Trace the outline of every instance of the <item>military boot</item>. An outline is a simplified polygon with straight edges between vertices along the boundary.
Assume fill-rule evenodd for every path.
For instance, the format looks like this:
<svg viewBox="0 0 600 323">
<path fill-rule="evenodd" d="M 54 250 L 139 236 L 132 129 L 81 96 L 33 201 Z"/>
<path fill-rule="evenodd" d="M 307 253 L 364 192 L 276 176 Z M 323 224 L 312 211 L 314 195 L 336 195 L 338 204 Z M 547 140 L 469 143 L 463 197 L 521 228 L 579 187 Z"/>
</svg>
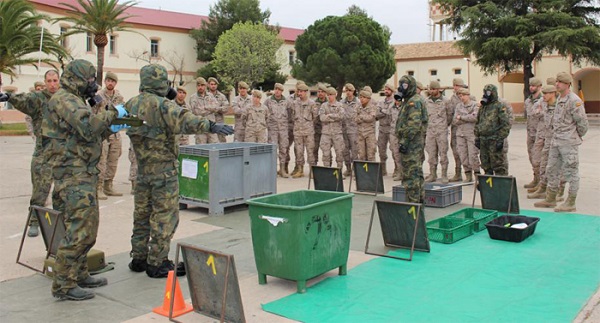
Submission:
<svg viewBox="0 0 600 323">
<path fill-rule="evenodd" d="M 107 278 L 101 277 L 97 277 L 89 276 L 85 279 L 77 282 L 77 285 L 82 288 L 95 288 L 107 285 L 109 283 L 108 282 Z"/>
<path fill-rule="evenodd" d="M 65 292 L 62 291 L 52 292 L 53 297 L 57 298 L 61 300 L 69 300 L 78 301 L 90 299 L 95 297 L 95 293 L 91 291 L 82 288 L 78 286 L 70 289 Z"/>
<path fill-rule="evenodd" d="M 545 208 L 551 208 L 556 207 L 556 199 L 557 191 L 550 188 L 547 188 L 545 200 L 538 202 L 534 203 L 534 207 Z"/>
<path fill-rule="evenodd" d="M 461 167 L 459 166 L 455 168 L 455 175 L 450 180 L 449 178 L 449 182 L 457 182 L 462 181 Z"/>
<path fill-rule="evenodd" d="M 104 195 L 102 181 L 99 181 L 97 185 L 97 199 L 100 200 L 107 200 L 108 198 L 105 194 Z"/>
<path fill-rule="evenodd" d="M 533 180 L 529 183 L 524 185 L 524 188 L 533 188 L 537 186 L 539 182 L 539 172 L 535 170 L 534 171 L 534 176 Z"/>
<path fill-rule="evenodd" d="M 27 235 L 29 237 L 35 237 L 39 235 L 39 227 L 37 223 L 35 224 L 31 224 L 28 230 Z"/>
<path fill-rule="evenodd" d="M 445 167 L 442 166 L 442 172 L 441 177 L 442 175 L 441 181 L 443 184 L 447 184 L 449 182 L 447 172 L 447 166 Z"/>
<path fill-rule="evenodd" d="M 381 171 L 383 176 L 387 176 L 388 174 L 387 172 L 386 161 L 382 161 L 381 164 Z"/>
<path fill-rule="evenodd" d="M 530 199 L 545 199 L 546 195 L 547 185 L 545 184 L 540 184 L 538 190 L 532 193 L 527 195 L 527 198 Z"/>
<path fill-rule="evenodd" d="M 434 182 L 437 180 L 437 167 L 435 166 L 430 166 L 430 174 L 426 177 L 424 181 L 427 183 Z"/>
<path fill-rule="evenodd" d="M 563 194 L 564 196 L 565 184 L 566 183 L 561 183 L 559 186 L 556 199 L 556 202 L 560 202 L 564 201 Z"/>
<path fill-rule="evenodd" d="M 540 189 L 541 184 L 538 181 L 538 183 L 535 187 L 531 188 L 528 188 L 527 191 L 529 193 L 533 193 Z"/>
<path fill-rule="evenodd" d="M 567 198 L 566 201 L 559 206 L 555 208 L 554 209 L 555 212 L 575 212 L 576 210 L 575 202 L 576 200 L 576 194 L 571 194 L 569 193 Z"/>
<path fill-rule="evenodd" d="M 289 162 L 285 162 L 284 165 L 285 172 L 289 174 Z"/>
<path fill-rule="evenodd" d="M 299 167 L 300 166 L 296 165 L 293 170 L 291 174 L 290 175 L 291 177 L 295 177 L 293 176 L 298 172 L 299 168 Z"/>
<path fill-rule="evenodd" d="M 302 166 L 298 166 L 298 169 L 296 173 L 292 175 L 292 178 L 299 178 L 304 177 L 304 167 Z"/>
<path fill-rule="evenodd" d="M 471 171 L 467 171 L 466 173 L 465 171 L 465 182 L 469 182 L 467 183 L 473 182 L 473 173 Z"/>
<path fill-rule="evenodd" d="M 281 163 L 280 166 L 280 170 L 279 175 L 283 178 L 289 178 L 289 173 L 288 175 L 287 170 L 284 163 Z"/>
<path fill-rule="evenodd" d="M 105 180 L 103 185 L 104 193 L 108 196 L 123 196 L 123 194 L 114 190 L 113 187 L 113 180 Z"/>
</svg>

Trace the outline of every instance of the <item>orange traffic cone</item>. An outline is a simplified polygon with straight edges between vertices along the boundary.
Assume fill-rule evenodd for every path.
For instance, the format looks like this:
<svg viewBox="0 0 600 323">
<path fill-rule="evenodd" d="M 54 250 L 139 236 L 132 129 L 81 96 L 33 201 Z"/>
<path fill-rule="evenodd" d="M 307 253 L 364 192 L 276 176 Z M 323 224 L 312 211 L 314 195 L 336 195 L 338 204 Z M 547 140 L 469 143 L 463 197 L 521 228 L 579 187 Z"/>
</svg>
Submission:
<svg viewBox="0 0 600 323">
<path fill-rule="evenodd" d="M 193 310 L 192 304 L 186 304 L 183 298 L 183 296 L 177 279 L 175 277 L 175 282 L 174 299 L 173 306 L 172 317 L 176 317 L 189 312 Z M 169 317 L 169 312 L 171 301 L 172 284 L 174 272 L 169 270 L 164 296 L 163 305 L 153 309 L 153 312 L 164 316 Z"/>
</svg>

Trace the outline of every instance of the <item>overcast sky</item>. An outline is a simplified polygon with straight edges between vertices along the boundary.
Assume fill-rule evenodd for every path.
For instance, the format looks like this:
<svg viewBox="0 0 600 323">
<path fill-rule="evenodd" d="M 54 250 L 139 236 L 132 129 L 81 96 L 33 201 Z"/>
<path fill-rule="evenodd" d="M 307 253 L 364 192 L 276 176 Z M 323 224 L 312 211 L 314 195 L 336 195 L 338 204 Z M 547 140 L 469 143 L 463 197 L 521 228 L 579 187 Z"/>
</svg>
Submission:
<svg viewBox="0 0 600 323">
<path fill-rule="evenodd" d="M 314 21 L 330 15 L 344 15 L 349 7 L 354 4 L 366 10 L 369 16 L 381 24 L 389 27 L 392 32 L 391 44 L 426 42 L 429 41 L 430 34 L 428 0 L 420 0 L 403 1 L 395 0 L 354 0 L 350 1 L 320 0 L 305 0 L 296 2 L 287 0 L 260 0 L 261 10 L 269 9 L 271 12 L 270 23 L 286 27 L 304 29 L 311 25 Z M 216 0 L 139 0 L 139 6 L 149 8 L 166 10 L 201 15 L 208 15 L 210 6 L 218 1 Z"/>
</svg>

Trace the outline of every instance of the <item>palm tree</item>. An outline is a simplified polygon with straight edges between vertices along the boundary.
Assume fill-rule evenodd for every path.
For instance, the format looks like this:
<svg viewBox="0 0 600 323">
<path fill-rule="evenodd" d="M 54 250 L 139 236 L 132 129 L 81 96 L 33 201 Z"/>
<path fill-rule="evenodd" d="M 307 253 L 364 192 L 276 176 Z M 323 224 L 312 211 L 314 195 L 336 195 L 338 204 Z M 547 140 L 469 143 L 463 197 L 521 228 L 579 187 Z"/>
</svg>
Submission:
<svg viewBox="0 0 600 323">
<path fill-rule="evenodd" d="M 133 16 L 126 14 L 126 10 L 138 3 L 135 1 L 123 1 L 120 5 L 118 0 L 76 0 L 78 4 L 60 3 L 72 10 L 69 16 L 57 20 L 70 22 L 74 24 L 62 37 L 80 33 L 89 33 L 94 35 L 94 44 L 97 48 L 97 82 L 102 83 L 105 47 L 108 43 L 108 34 L 118 31 L 136 32 L 129 29 L 131 25 L 125 24 L 126 20 Z"/>
<path fill-rule="evenodd" d="M 41 58 L 41 62 L 48 63 L 56 62 L 47 55 L 59 57 L 69 57 L 68 53 L 60 46 L 60 44 L 51 33 L 47 31 L 42 34 L 42 27 L 38 26 L 38 22 L 43 20 L 48 21 L 51 19 L 47 16 L 38 14 L 31 3 L 25 0 L 8 0 L 4 1 L 0 1 L 0 72 L 9 75 L 12 79 L 17 76 L 16 67 L 23 65 L 31 65 L 38 68 L 39 57 L 35 57 L 27 54 L 37 53 L 40 48 L 40 38 L 42 46 L 42 52 L 46 54 Z M 2 85 L 2 78 L 0 74 L 0 85 Z"/>
</svg>

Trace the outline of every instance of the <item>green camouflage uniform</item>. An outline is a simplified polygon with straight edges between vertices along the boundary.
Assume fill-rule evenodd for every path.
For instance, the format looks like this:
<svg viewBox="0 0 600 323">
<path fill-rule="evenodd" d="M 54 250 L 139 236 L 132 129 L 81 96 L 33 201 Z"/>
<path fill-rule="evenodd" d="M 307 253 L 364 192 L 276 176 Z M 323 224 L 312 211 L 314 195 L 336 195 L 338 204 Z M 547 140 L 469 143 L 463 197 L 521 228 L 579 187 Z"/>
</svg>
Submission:
<svg viewBox="0 0 600 323">
<path fill-rule="evenodd" d="M 87 253 L 95 243 L 99 224 L 99 213 L 96 190 L 99 171 L 97 167 L 102 152 L 102 140 L 110 134 L 108 127 L 118 114 L 112 109 L 94 115 L 91 108 L 82 99 L 88 85 L 87 81 L 95 76 L 96 70 L 90 62 L 78 59 L 68 64 L 60 80 L 61 88 L 50 98 L 42 123 L 42 133 L 48 161 L 52 168 L 52 173 L 55 184 L 53 199 L 54 208 L 63 215 L 66 230 L 65 236 L 59 243 L 54 271 L 53 293 L 64 292 L 76 287 L 78 282 L 89 277 L 87 266 Z"/>
<path fill-rule="evenodd" d="M 497 86 L 489 84 L 484 87 L 484 91 L 491 91 L 491 98 L 487 104 L 482 104 L 478 114 L 474 130 L 475 136 L 480 142 L 480 152 L 481 166 L 484 170 L 486 174 L 497 175 L 508 175 L 506 156 L 502 149 L 498 150 L 496 145 L 500 142 L 504 143 L 509 134 L 511 126 L 510 119 L 506 107 L 498 98 Z"/>
<path fill-rule="evenodd" d="M 398 140 L 398 145 L 406 147 L 408 151 L 402 155 L 401 159 L 402 171 L 402 180 L 406 193 L 406 201 L 414 203 L 424 203 L 425 192 L 424 190 L 423 163 L 425 159 L 424 153 L 426 132 L 427 132 L 428 118 L 426 107 L 422 96 L 416 94 L 416 80 L 411 76 L 403 76 L 400 81 L 408 82 L 409 86 L 408 91 L 401 105 L 395 130 Z"/>
<path fill-rule="evenodd" d="M 41 134 L 42 130 L 43 111 L 52 94 L 47 90 L 28 93 L 24 93 L 11 96 L 9 100 L 13 107 L 31 117 L 35 141 L 35 145 L 31 163 L 31 171 L 32 193 L 30 201 L 30 205 L 44 206 L 50 192 L 52 180 L 51 168 L 45 164 L 44 147 Z M 30 218 L 29 225 L 38 225 L 37 218 L 32 214 Z"/>
<path fill-rule="evenodd" d="M 147 261 L 147 265 L 160 266 L 163 261 L 167 260 L 171 241 L 179 222 L 178 202 L 179 198 L 178 171 L 178 154 L 179 146 L 176 141 L 176 136 L 180 134 L 194 134 L 208 132 L 210 127 L 209 120 L 193 114 L 190 110 L 184 109 L 168 99 L 164 98 L 168 90 L 168 77 L 166 68 L 156 64 L 143 66 L 140 73 L 140 89 L 142 93 L 128 101 L 125 106 L 130 113 L 145 121 L 144 125 L 130 128 L 127 133 L 132 143 L 138 165 L 134 203 L 134 223 L 131 241 L 132 248 L 131 255 L 134 259 Z"/>
</svg>

